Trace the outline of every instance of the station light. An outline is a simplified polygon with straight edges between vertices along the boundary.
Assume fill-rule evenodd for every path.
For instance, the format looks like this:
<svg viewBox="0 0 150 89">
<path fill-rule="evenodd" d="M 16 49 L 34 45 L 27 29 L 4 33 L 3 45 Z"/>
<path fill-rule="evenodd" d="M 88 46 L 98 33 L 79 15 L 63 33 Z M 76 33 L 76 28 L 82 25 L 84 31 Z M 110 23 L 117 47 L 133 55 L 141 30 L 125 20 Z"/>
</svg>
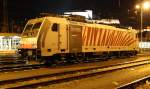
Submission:
<svg viewBox="0 0 150 89">
<path fill-rule="evenodd" d="M 140 9 L 140 5 L 136 5 L 135 7 L 136 9 Z"/>
<path fill-rule="evenodd" d="M 141 47 L 140 52 L 142 52 L 143 45 L 142 47 L 143 44 L 142 43 L 143 39 L 142 41 L 142 37 L 143 23 L 143 10 L 148 9 L 150 8 L 150 2 L 146 1 L 143 2 L 142 0 L 141 3 L 135 6 L 136 9 L 140 9 L 140 44 L 141 42 L 140 47 L 140 49 Z M 144 42 L 144 44 L 145 44 L 145 43 Z M 146 44 L 147 44 L 147 43 L 146 42 Z"/>
<path fill-rule="evenodd" d="M 150 7 L 150 2 L 146 1 L 146 2 L 141 3 L 143 4 L 138 4 L 134 7 L 137 9 L 141 9 L 142 6 L 142 9 L 149 9 Z"/>
<path fill-rule="evenodd" d="M 144 10 L 145 9 L 149 9 L 150 7 L 150 2 L 146 1 L 148 2 L 144 2 L 143 5 Z"/>
</svg>

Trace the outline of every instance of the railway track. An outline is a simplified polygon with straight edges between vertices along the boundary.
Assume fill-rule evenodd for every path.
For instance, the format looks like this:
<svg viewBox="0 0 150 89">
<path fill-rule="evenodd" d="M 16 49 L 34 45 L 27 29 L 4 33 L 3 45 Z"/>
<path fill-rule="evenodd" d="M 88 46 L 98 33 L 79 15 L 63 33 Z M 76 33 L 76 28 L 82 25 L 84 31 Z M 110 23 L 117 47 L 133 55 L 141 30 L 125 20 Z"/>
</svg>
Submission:
<svg viewBox="0 0 150 89">
<path fill-rule="evenodd" d="M 8 72 L 19 71 L 26 70 L 35 69 L 43 67 L 46 67 L 42 64 L 17 64 L 19 65 L 8 66 L 0 67 L 0 72 Z"/>
<path fill-rule="evenodd" d="M 2 56 L 4 57 L 0 57 L 0 67 L 4 65 L 11 65 L 22 64 L 26 64 L 27 61 L 26 60 L 18 59 L 18 57 L 14 56 L 16 57 L 10 56 L 11 57 L 7 56 Z"/>
<path fill-rule="evenodd" d="M 12 59 L 14 60 L 0 60 L 0 65 L 7 65 L 20 64 L 25 64 L 26 62 L 26 60 L 16 60 Z"/>
<path fill-rule="evenodd" d="M 8 72 L 6 71 L 12 71 L 26 69 L 31 69 L 29 68 L 33 66 L 34 68 L 34 66 L 37 67 L 37 65 L 29 65 L 25 64 L 27 63 L 27 60 L 21 60 L 16 57 L 13 58 L 9 57 L 4 57 L 4 59 L 0 59 L 0 72 L 4 72 L 2 71 L 6 72 L 4 71 Z M 64 64 L 52 65 L 53 66 L 66 66 L 71 64 L 66 64 L 68 63 Z M 90 63 L 91 63 L 91 60 L 92 60 L 94 59 L 92 59 L 88 61 L 84 62 L 87 63 L 85 62 Z M 102 60 L 95 60 L 96 61 L 92 61 L 93 62 L 97 62 Z M 71 63 L 74 64 L 76 63 Z M 40 63 L 39 65 L 41 65 Z M 117 65 L 119 65 L 118 63 Z"/>
<path fill-rule="evenodd" d="M 23 89 L 21 88 L 29 89 L 34 88 L 40 86 L 52 84 L 57 83 L 65 82 L 73 80 L 85 78 L 89 77 L 94 76 L 108 72 L 111 72 L 112 71 L 121 69 L 126 68 L 138 66 L 146 64 L 149 64 L 150 62 L 150 60 L 143 60 L 141 61 L 134 61 L 123 63 L 111 65 L 110 66 L 98 67 L 82 69 L 78 69 L 70 70 L 62 72 L 53 73 L 47 74 L 40 74 L 32 76 L 25 77 L 12 79 L 5 80 L 1 80 L 0 83 L 0 88 L 7 89 Z"/>
<path fill-rule="evenodd" d="M 3 56 L 1 57 L 0 58 L 0 72 L 8 72 L 19 71 L 26 70 L 35 69 L 39 68 L 44 67 L 44 64 L 32 64 L 31 62 L 29 65 L 27 60 L 25 60 L 19 59 L 18 56 Z"/>
<path fill-rule="evenodd" d="M 146 81 L 150 80 L 150 75 L 145 77 L 129 82 L 118 87 L 116 88 L 119 89 L 136 89 L 139 85 L 143 85 L 147 82 Z M 147 87 L 146 89 L 148 89 Z"/>
</svg>

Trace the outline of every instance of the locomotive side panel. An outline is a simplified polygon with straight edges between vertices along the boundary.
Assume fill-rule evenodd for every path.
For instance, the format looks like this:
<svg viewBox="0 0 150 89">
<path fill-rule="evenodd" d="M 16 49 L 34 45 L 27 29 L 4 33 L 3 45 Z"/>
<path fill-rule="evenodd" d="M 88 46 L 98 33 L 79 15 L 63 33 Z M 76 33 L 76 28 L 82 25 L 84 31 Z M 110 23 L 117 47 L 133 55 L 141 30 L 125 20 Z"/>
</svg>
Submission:
<svg viewBox="0 0 150 89">
<path fill-rule="evenodd" d="M 69 28 L 68 24 L 64 23 L 61 23 L 60 26 L 60 30 L 58 31 L 59 37 L 58 39 L 59 43 L 59 50 L 60 48 L 59 53 L 68 53 L 69 51 L 69 45 L 68 47 L 69 39 L 68 40 L 69 32 L 68 30 Z"/>
<path fill-rule="evenodd" d="M 49 19 L 45 19 L 40 31 L 39 30 L 39 34 L 37 44 L 38 49 L 42 50 L 40 49 L 43 48 L 45 46 L 44 42 L 46 34 L 48 30 L 46 29 L 49 29 L 51 23 L 49 23 L 51 22 L 47 20 Z"/>
<path fill-rule="evenodd" d="M 129 30 L 117 28 L 110 26 L 102 25 L 98 25 L 92 26 L 94 25 L 87 25 L 89 26 L 85 26 L 82 32 L 83 32 L 82 35 L 83 43 L 82 41 L 83 47 L 83 52 L 95 52 L 112 51 L 130 51 L 137 50 L 138 52 L 138 39 L 136 37 L 136 32 L 133 30 Z"/>
<path fill-rule="evenodd" d="M 44 39 L 42 41 L 44 42 L 41 44 L 45 45 L 45 46 L 41 48 L 41 55 L 44 56 L 51 56 L 55 54 L 63 53 L 67 53 L 68 52 L 67 41 L 68 43 L 67 38 L 67 32 L 66 28 L 67 30 L 66 22 L 67 24 L 66 19 L 53 17 L 49 17 L 47 18 L 50 22 L 50 24 L 48 29 L 45 30 L 47 30 L 44 35 Z"/>
</svg>

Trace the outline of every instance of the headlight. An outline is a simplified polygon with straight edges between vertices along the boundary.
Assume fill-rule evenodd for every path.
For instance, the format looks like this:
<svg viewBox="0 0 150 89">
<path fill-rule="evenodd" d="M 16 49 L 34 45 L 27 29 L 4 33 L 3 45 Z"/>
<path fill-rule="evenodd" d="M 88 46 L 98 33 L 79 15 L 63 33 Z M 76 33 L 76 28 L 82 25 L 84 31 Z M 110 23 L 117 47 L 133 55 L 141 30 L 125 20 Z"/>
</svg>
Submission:
<svg viewBox="0 0 150 89">
<path fill-rule="evenodd" d="M 36 44 L 32 44 L 32 48 L 37 48 L 37 45 Z"/>
<path fill-rule="evenodd" d="M 18 53 L 19 52 L 22 50 L 18 49 Z"/>
</svg>

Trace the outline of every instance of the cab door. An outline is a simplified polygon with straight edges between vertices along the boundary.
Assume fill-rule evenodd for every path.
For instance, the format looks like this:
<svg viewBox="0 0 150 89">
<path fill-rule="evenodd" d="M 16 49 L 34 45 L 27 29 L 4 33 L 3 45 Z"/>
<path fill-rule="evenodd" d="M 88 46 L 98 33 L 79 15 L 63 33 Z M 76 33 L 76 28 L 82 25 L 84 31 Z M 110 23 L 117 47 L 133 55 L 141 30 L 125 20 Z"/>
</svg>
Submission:
<svg viewBox="0 0 150 89">
<path fill-rule="evenodd" d="M 69 52 L 71 53 L 75 53 L 83 51 L 82 50 L 82 27 L 77 25 L 70 25 L 69 30 Z"/>
</svg>

